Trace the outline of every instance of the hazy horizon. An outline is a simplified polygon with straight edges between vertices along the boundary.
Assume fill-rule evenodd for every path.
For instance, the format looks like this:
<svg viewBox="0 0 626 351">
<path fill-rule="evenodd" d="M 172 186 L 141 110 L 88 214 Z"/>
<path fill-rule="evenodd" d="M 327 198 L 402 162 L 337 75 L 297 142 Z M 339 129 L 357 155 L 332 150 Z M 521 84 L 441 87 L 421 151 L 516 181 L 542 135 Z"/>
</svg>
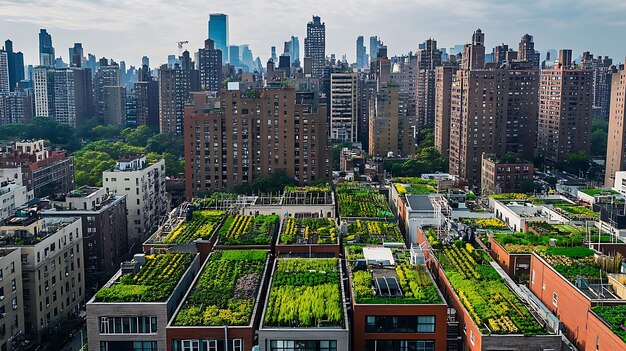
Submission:
<svg viewBox="0 0 626 351">
<path fill-rule="evenodd" d="M 392 0 L 383 2 L 370 0 L 348 0 L 339 2 L 326 0 L 293 2 L 284 0 L 246 2 L 239 0 L 211 5 L 199 0 L 186 1 L 182 6 L 159 0 L 144 5 L 138 2 L 127 3 L 123 7 L 113 0 L 64 0 L 53 2 L 37 0 L 33 1 L 0 0 L 0 40 L 12 39 L 14 50 L 24 52 L 25 64 L 38 65 L 38 34 L 40 28 L 46 28 L 51 35 L 57 56 L 68 62 L 68 50 L 76 41 L 83 44 L 85 56 L 89 53 L 126 62 L 127 66 L 140 64 L 142 56 L 149 56 L 152 68 L 165 63 L 169 54 L 177 54 L 177 41 L 189 40 L 185 48 L 192 52 L 202 47 L 207 35 L 208 13 L 220 12 L 229 15 L 229 45 L 249 44 L 255 58 L 259 55 L 264 65 L 269 55 L 271 46 L 276 46 L 278 55 L 282 54 L 283 44 L 293 35 L 300 38 L 300 48 L 302 56 L 307 23 L 313 15 L 318 15 L 326 25 L 326 55 L 334 53 L 339 60 L 346 53 L 349 62 L 355 62 L 356 36 L 363 35 L 369 52 L 369 36 L 377 35 L 388 47 L 389 56 L 404 54 L 417 50 L 419 44 L 429 38 L 437 40 L 439 47 L 444 48 L 469 42 L 474 29 L 481 28 L 486 36 L 487 52 L 502 42 L 516 51 L 520 38 L 527 33 L 533 35 L 536 49 L 540 51 L 543 60 L 548 49 L 572 48 L 575 58 L 589 50 L 592 54 L 612 57 L 615 63 L 623 62 L 626 55 L 626 36 L 618 34 L 626 32 L 626 2 L 616 4 L 607 0 L 598 0 L 593 2 L 552 0 L 531 0 L 526 2 L 489 0 Z"/>
</svg>

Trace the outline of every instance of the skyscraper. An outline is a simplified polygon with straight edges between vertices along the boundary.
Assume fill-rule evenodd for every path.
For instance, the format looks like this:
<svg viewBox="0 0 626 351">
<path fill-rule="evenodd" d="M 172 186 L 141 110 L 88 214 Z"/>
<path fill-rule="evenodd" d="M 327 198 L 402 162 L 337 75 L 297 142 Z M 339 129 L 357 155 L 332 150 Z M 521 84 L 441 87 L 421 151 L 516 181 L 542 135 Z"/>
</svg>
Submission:
<svg viewBox="0 0 626 351">
<path fill-rule="evenodd" d="M 215 44 L 215 48 L 222 51 L 222 65 L 227 62 L 231 63 L 229 55 L 229 36 L 228 19 L 228 15 L 220 13 L 213 13 L 209 15 L 208 32 L 208 38 L 213 40 Z"/>
<path fill-rule="evenodd" d="M 70 67 L 81 67 L 84 56 L 83 57 L 84 53 L 83 50 L 82 43 L 75 43 L 73 47 L 69 49 Z"/>
<path fill-rule="evenodd" d="M 334 140 L 343 141 L 356 142 L 358 133 L 358 95 L 357 74 L 354 72 L 330 73 L 330 139 Z"/>
<path fill-rule="evenodd" d="M 198 53 L 198 67 L 200 75 L 200 85 L 202 90 L 217 91 L 220 87 L 222 79 L 222 52 L 214 47 L 214 41 L 208 38 L 205 42 L 205 47 L 200 49 Z"/>
<path fill-rule="evenodd" d="M 480 69 L 484 68 L 485 60 L 485 51 L 484 40 L 485 36 L 481 29 L 477 29 L 473 34 L 471 44 L 466 44 L 463 51 L 461 69 Z"/>
<path fill-rule="evenodd" d="M 99 60 L 100 65 L 95 75 L 93 84 L 94 88 L 95 112 L 101 122 L 106 122 L 109 116 L 106 116 L 105 101 L 112 92 L 105 92 L 105 87 L 116 87 L 122 85 L 120 68 L 118 64 L 112 61 L 110 65 L 106 57 Z M 110 107 L 110 104 L 106 105 Z"/>
<path fill-rule="evenodd" d="M 525 34 L 521 39 L 518 48 L 518 61 L 523 62 L 530 62 L 533 69 L 540 69 L 540 55 L 538 51 L 536 51 L 534 47 L 533 36 L 529 35 L 530 34 Z"/>
<path fill-rule="evenodd" d="M 299 38 L 294 36 L 292 36 L 290 42 L 290 59 L 291 67 L 300 67 L 300 49 Z"/>
<path fill-rule="evenodd" d="M 386 157 L 390 152 L 395 156 L 403 156 L 410 155 L 415 153 L 415 144 L 407 113 L 407 94 L 401 92 L 399 86 L 395 83 L 391 82 L 390 84 L 383 84 L 376 95 L 374 104 L 372 107 L 369 118 L 369 154 L 375 156 Z"/>
<path fill-rule="evenodd" d="M 271 57 L 272 61 L 276 62 L 277 61 L 276 46 L 271 46 Z"/>
<path fill-rule="evenodd" d="M 370 60 L 372 61 L 378 57 L 378 50 L 382 43 L 378 38 L 377 36 L 371 36 L 370 39 Z"/>
<path fill-rule="evenodd" d="M 269 176 L 276 170 L 284 170 L 287 176 L 301 184 L 309 184 L 330 177 L 330 168 L 328 157 L 326 125 L 326 106 L 322 104 L 308 103 L 297 97 L 301 94 L 292 88 L 266 88 L 256 90 L 255 95 L 233 90 L 219 98 L 219 107 L 203 93 L 192 94 L 192 104 L 185 106 L 185 167 L 186 193 L 189 198 L 236 184 L 249 183 L 262 176 Z M 275 119 L 275 115 L 285 117 Z"/>
<path fill-rule="evenodd" d="M 417 61 L 416 88 L 416 124 L 418 128 L 427 124 L 433 124 L 435 117 L 435 68 L 442 65 L 442 52 L 438 49 L 436 40 L 430 38 L 421 45 L 423 47 L 417 51 L 415 60 Z"/>
<path fill-rule="evenodd" d="M 57 122 L 67 124 L 75 127 L 80 126 L 93 115 L 92 77 L 90 69 L 80 68 L 65 68 L 57 69 L 40 66 L 34 69 L 33 76 L 35 103 L 35 116 L 47 117 L 54 118 Z"/>
<path fill-rule="evenodd" d="M 11 40 L 6 40 L 4 49 L 7 55 L 8 72 L 9 82 L 9 90 L 13 91 L 16 89 L 17 83 L 24 79 L 24 61 L 22 52 L 13 52 L 13 44 Z"/>
<path fill-rule="evenodd" d="M 8 55 L 6 51 L 0 50 L 0 94 L 8 94 L 10 90 L 9 80 L 9 76 Z"/>
<path fill-rule="evenodd" d="M 161 66 L 158 77 L 159 87 L 159 112 L 160 130 L 162 133 L 173 132 L 182 133 L 184 124 L 184 107 L 188 100 L 190 92 L 200 90 L 200 79 L 198 70 L 194 69 L 194 65 L 187 50 L 180 58 L 181 65 L 176 64 L 173 68 L 169 68 L 165 65 Z"/>
<path fill-rule="evenodd" d="M 55 63 L 55 51 L 52 45 L 52 40 L 51 36 L 46 29 L 41 29 L 39 35 L 39 49 L 40 65 L 46 67 L 54 67 Z"/>
<path fill-rule="evenodd" d="M 364 45 L 364 38 L 363 36 L 359 36 L 357 37 L 356 46 L 356 60 L 357 68 L 360 69 L 367 67 L 366 49 Z"/>
<path fill-rule="evenodd" d="M 237 45 L 233 45 L 229 46 L 229 52 L 227 56 L 229 57 L 229 64 L 232 66 L 237 67 L 241 65 L 240 58 L 239 60 L 240 54 L 240 47 Z M 222 54 L 222 62 L 223 60 L 224 54 L 223 56 Z"/>
<path fill-rule="evenodd" d="M 542 69 L 540 83 L 538 137 L 537 141 L 538 155 L 551 162 L 558 163 L 563 162 L 569 153 L 582 152 L 589 154 L 590 148 L 592 109 L 593 98 L 592 93 L 593 71 L 577 69 L 572 66 L 572 50 L 561 50 L 559 54 L 559 60 L 552 69 Z"/>
<path fill-rule="evenodd" d="M 450 66 L 440 66 L 435 68 L 435 103 L 434 126 L 434 144 L 437 149 L 444 157 L 449 158 L 450 129 L 451 97 L 452 82 L 455 72 L 458 67 Z"/>
<path fill-rule="evenodd" d="M 307 36 L 305 39 L 304 57 L 311 57 L 312 73 L 312 77 L 317 78 L 322 78 L 325 64 L 325 24 L 321 22 L 320 16 L 313 16 L 313 20 L 307 24 Z"/>
<path fill-rule="evenodd" d="M 135 97 L 135 107 L 136 121 L 137 125 L 145 125 L 158 128 L 159 126 L 159 91 L 158 82 L 151 76 L 149 65 L 149 61 L 145 56 L 146 60 L 142 60 L 143 66 L 139 69 L 138 80 L 134 85 Z"/>
<path fill-rule="evenodd" d="M 626 96 L 626 67 L 620 64 L 620 69 L 612 75 L 611 82 L 610 114 L 609 121 L 608 143 L 607 148 L 605 178 L 605 186 L 610 187 L 619 187 L 623 184 L 614 184 L 615 172 L 626 170 L 626 123 L 626 110 L 624 102 L 624 96 Z"/>
</svg>

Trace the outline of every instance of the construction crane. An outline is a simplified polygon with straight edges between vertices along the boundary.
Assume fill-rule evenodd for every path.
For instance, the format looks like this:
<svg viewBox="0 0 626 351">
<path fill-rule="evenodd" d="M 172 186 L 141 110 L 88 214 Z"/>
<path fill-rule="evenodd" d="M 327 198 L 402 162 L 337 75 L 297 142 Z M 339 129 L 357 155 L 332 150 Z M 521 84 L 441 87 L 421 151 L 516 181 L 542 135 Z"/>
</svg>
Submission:
<svg viewBox="0 0 626 351">
<path fill-rule="evenodd" d="M 179 57 L 182 53 L 182 49 L 184 44 L 188 44 L 190 42 L 188 41 L 179 41 L 177 42 L 178 48 L 178 55 Z"/>
</svg>

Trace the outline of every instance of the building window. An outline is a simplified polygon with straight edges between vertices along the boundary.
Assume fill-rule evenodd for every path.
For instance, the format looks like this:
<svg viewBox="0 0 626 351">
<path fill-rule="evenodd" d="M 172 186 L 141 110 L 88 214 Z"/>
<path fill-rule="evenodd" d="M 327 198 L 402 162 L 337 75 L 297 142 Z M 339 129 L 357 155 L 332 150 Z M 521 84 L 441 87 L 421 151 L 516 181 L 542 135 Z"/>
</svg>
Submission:
<svg viewBox="0 0 626 351">
<path fill-rule="evenodd" d="M 475 340 L 473 330 L 470 330 L 470 341 L 472 345 L 475 345 Z"/>
<path fill-rule="evenodd" d="M 599 340 L 599 336 L 596 336 L 596 351 L 599 351 L 600 349 Z"/>
<path fill-rule="evenodd" d="M 199 340 L 183 340 L 182 343 L 182 351 L 200 351 L 200 344 Z"/>
<path fill-rule="evenodd" d="M 435 330 L 435 316 L 366 316 L 366 332 L 379 333 L 433 333 Z"/>
<path fill-rule="evenodd" d="M 337 351 L 337 344 L 336 340 L 270 340 L 270 351 Z"/>
<path fill-rule="evenodd" d="M 100 317 L 100 334 L 153 334 L 157 333 L 157 326 L 156 317 L 140 316 L 138 317 L 134 316 L 132 317 Z"/>
<path fill-rule="evenodd" d="M 435 344 L 433 340 L 366 340 L 365 347 L 365 351 L 435 351 Z"/>
<path fill-rule="evenodd" d="M 531 275 L 531 284 L 534 284 L 535 276 L 535 271 L 533 268 Z"/>
<path fill-rule="evenodd" d="M 552 301 L 553 305 L 556 307 L 558 303 L 558 296 L 556 292 L 553 292 L 553 296 Z"/>
</svg>

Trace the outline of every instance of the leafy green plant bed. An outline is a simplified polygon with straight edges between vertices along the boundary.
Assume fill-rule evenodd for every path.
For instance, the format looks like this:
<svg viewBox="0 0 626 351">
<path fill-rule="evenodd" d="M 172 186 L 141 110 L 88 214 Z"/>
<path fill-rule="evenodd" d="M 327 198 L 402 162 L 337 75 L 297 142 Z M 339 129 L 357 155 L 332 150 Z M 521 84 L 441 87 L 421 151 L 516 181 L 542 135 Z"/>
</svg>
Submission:
<svg viewBox="0 0 626 351">
<path fill-rule="evenodd" d="M 395 223 L 382 222 L 378 221 L 366 221 L 356 220 L 356 222 L 349 225 L 348 230 L 348 235 L 344 236 L 344 241 L 354 241 L 359 243 L 372 244 L 381 244 L 385 242 L 404 242 L 403 238 L 399 229 Z"/>
<path fill-rule="evenodd" d="M 591 189 L 580 189 L 578 190 L 590 196 L 611 195 L 619 195 L 620 193 L 614 190 L 610 189 L 604 189 L 595 188 Z"/>
<path fill-rule="evenodd" d="M 227 218 L 219 233 L 220 239 L 220 243 L 227 245 L 266 245 L 270 244 L 275 228 L 278 222 L 278 215 L 259 215 L 255 216 L 237 215 L 236 216 Z"/>
<path fill-rule="evenodd" d="M 258 250 L 226 250 L 213 252 L 209 258 L 199 278 L 175 319 L 174 325 L 181 326 L 220 326 L 225 325 L 240 326 L 249 324 L 262 278 L 268 251 Z"/>
<path fill-rule="evenodd" d="M 342 325 L 342 315 L 341 292 L 339 286 L 339 268 L 337 258 L 329 259 L 278 259 L 268 299 L 264 320 L 264 324 L 268 326 L 293 327 L 312 327 L 333 326 Z"/>
<path fill-rule="evenodd" d="M 333 203 L 332 190 L 330 186 L 304 186 L 300 187 L 294 186 L 288 186 L 284 188 L 283 204 L 288 205 L 329 205 Z"/>
<path fill-rule="evenodd" d="M 527 200 L 531 197 L 529 195 L 522 193 L 502 193 L 500 194 L 494 194 L 490 196 L 492 199 L 499 200 Z"/>
<path fill-rule="evenodd" d="M 508 228 L 505 222 L 497 218 L 460 218 L 461 222 L 466 225 L 473 228 L 486 229 L 498 229 L 502 230 Z"/>
<path fill-rule="evenodd" d="M 225 211 L 202 210 L 194 212 L 192 220 L 183 222 L 179 225 L 162 240 L 162 243 L 166 244 L 175 243 L 180 245 L 188 243 L 198 238 L 205 239 L 209 239 L 214 229 L 219 223 L 225 215 Z"/>
<path fill-rule="evenodd" d="M 609 324 L 611 330 L 617 335 L 626 343 L 626 305 L 621 305 L 619 306 L 596 306 L 591 309 L 606 322 Z"/>
<path fill-rule="evenodd" d="M 193 260 L 195 254 L 189 254 L 178 253 L 174 254 L 161 254 L 154 256 L 150 255 L 146 256 L 146 262 L 136 275 L 126 274 L 121 276 L 119 281 L 108 287 L 103 288 L 98 291 L 95 296 L 95 301 L 100 302 L 150 302 L 165 301 L 169 296 Z"/>
<path fill-rule="evenodd" d="M 374 190 L 367 187 L 361 188 L 354 187 L 354 186 L 343 185 L 337 187 L 337 194 L 340 216 L 345 217 L 394 217 L 390 210 L 388 202 L 385 196 Z"/>
<path fill-rule="evenodd" d="M 357 271 L 353 273 L 353 285 L 356 302 L 362 304 L 437 304 L 442 302 L 439 296 L 436 288 L 424 266 L 413 266 L 406 261 L 395 266 L 395 270 L 403 295 L 402 297 L 377 297 L 373 288 L 373 282 L 371 274 L 367 271 Z"/>
<path fill-rule="evenodd" d="M 300 218 L 288 217 L 283 220 L 283 223 L 280 238 L 280 244 L 337 244 L 337 229 L 333 219 L 327 218 Z"/>
<path fill-rule="evenodd" d="M 596 220 L 599 218 L 599 214 L 583 206 L 572 205 L 568 204 L 555 204 L 554 207 L 556 209 L 564 215 L 572 220 L 580 220 L 578 221 L 587 220 Z"/>
<path fill-rule="evenodd" d="M 467 247 L 446 247 L 443 253 L 439 253 L 439 260 L 444 268 L 445 274 L 460 300 L 467 310 L 470 316 L 479 328 L 483 329 L 483 333 L 504 334 L 523 334 L 527 336 L 544 334 L 544 331 L 520 300 L 510 291 L 494 268 L 489 265 L 485 257 L 480 255 L 471 248 Z"/>
<path fill-rule="evenodd" d="M 606 273 L 598 266 L 594 259 L 594 251 L 586 247 L 580 246 L 578 247 L 548 247 L 537 250 L 540 256 L 558 272 L 563 275 L 566 279 L 572 280 L 580 276 L 591 279 L 596 279 L 606 277 Z"/>
</svg>

